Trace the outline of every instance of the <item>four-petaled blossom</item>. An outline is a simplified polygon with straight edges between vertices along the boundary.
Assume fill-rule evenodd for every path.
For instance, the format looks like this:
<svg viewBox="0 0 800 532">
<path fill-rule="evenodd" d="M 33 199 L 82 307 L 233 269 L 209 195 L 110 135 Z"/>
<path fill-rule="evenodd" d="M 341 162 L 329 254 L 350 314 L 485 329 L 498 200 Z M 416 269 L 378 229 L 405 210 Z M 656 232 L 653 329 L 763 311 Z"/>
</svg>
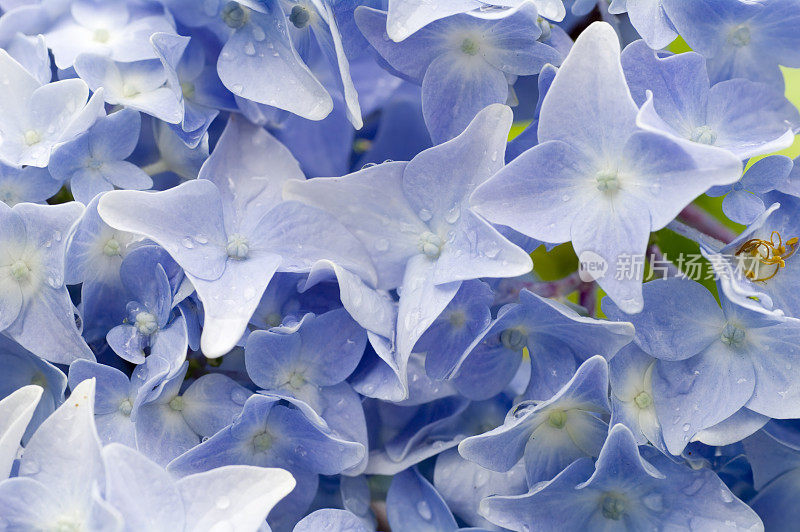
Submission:
<svg viewBox="0 0 800 532">
<path fill-rule="evenodd" d="M 598 279 L 598 283 L 625 312 L 636 313 L 642 310 L 641 284 L 643 271 L 627 277 L 615 275 L 616 266 L 622 257 L 644 255 L 650 232 L 665 226 L 689 203 L 711 186 L 731 183 L 739 178 L 742 164 L 734 155 L 705 146 L 638 129 L 636 123 L 638 110 L 623 75 L 618 37 L 611 27 L 604 23 L 595 23 L 582 33 L 555 78 L 543 102 L 539 123 L 539 144 L 521 155 L 475 191 L 472 200 L 473 208 L 492 222 L 505 225 L 544 242 L 558 243 L 571 241 L 579 258 L 590 252 L 601 257 L 609 265 L 610 273 Z"/>
</svg>

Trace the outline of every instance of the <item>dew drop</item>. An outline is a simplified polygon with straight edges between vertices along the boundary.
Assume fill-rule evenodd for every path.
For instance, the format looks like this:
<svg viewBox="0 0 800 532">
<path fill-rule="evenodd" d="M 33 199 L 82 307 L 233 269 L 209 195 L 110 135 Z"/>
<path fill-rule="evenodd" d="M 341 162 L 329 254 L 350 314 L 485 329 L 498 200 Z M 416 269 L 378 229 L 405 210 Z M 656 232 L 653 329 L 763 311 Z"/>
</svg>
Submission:
<svg viewBox="0 0 800 532">
<path fill-rule="evenodd" d="M 259 42 L 263 41 L 266 37 L 265 32 L 259 26 L 255 25 L 253 25 L 252 32 L 253 37 L 255 41 Z"/>
<path fill-rule="evenodd" d="M 426 501 L 419 501 L 417 505 L 417 510 L 419 514 L 423 519 L 428 520 L 432 519 L 432 513 L 430 507 Z"/>
<path fill-rule="evenodd" d="M 231 400 L 237 404 L 242 405 L 247 401 L 248 395 L 245 391 L 237 389 L 231 393 Z"/>
<path fill-rule="evenodd" d="M 445 217 L 445 222 L 452 224 L 456 223 L 460 217 L 461 213 L 460 207 L 459 205 L 455 205 L 448 211 Z"/>
<path fill-rule="evenodd" d="M 222 497 L 218 497 L 215 504 L 218 509 L 223 510 L 227 509 L 230 505 L 230 500 L 229 498 L 225 496 L 220 496 Z"/>
<path fill-rule="evenodd" d="M 390 245 L 389 241 L 386 239 L 380 239 L 375 243 L 375 247 L 377 251 L 383 252 L 387 251 L 389 249 Z"/>
<path fill-rule="evenodd" d="M 422 221 L 426 222 L 431 220 L 432 218 L 432 212 L 427 209 L 423 209 L 418 212 L 419 217 Z"/>
<path fill-rule="evenodd" d="M 253 43 L 248 41 L 245 45 L 244 49 L 244 53 L 249 56 L 251 56 L 255 55 L 255 48 Z"/>
<path fill-rule="evenodd" d="M 655 512 L 660 512 L 664 510 L 664 503 L 662 495 L 657 493 L 652 493 L 643 497 L 642 500 L 643 504 L 649 509 Z"/>
<path fill-rule="evenodd" d="M 185 248 L 190 249 L 194 248 L 194 244 L 193 240 L 189 237 L 184 237 L 181 241 L 182 244 Z"/>
</svg>

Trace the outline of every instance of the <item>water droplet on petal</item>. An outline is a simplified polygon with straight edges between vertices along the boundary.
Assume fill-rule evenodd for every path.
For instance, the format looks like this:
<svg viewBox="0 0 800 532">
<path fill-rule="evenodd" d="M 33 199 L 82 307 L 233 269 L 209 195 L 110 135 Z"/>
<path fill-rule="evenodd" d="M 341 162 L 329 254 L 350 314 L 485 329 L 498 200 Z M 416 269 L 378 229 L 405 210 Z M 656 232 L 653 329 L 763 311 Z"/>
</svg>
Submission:
<svg viewBox="0 0 800 532">
<path fill-rule="evenodd" d="M 263 32 L 262 28 L 256 25 L 253 25 L 252 30 L 252 34 L 254 39 L 259 42 L 264 40 L 266 36 L 264 30 Z"/>
<path fill-rule="evenodd" d="M 456 223 L 460 217 L 461 214 L 460 205 L 455 205 L 448 211 L 445 217 L 445 222 L 452 224 Z"/>
<path fill-rule="evenodd" d="M 387 251 L 389 249 L 390 245 L 389 241 L 386 239 L 380 239 L 375 243 L 375 247 L 377 251 L 383 252 Z"/>
<path fill-rule="evenodd" d="M 655 512 L 660 512 L 664 510 L 664 505 L 663 496 L 658 493 L 652 493 L 643 497 L 642 500 L 643 504 L 649 509 Z"/>
<path fill-rule="evenodd" d="M 421 517 L 426 520 L 430 520 L 432 517 L 432 513 L 430 507 L 426 501 L 419 501 L 417 505 L 417 510 Z"/>
</svg>

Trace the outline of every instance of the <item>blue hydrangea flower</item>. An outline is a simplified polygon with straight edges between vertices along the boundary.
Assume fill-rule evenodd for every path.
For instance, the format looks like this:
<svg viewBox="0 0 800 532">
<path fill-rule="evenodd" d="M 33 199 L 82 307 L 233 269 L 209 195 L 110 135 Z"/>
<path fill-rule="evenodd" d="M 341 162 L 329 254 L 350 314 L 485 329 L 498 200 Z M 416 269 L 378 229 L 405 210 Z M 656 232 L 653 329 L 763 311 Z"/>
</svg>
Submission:
<svg viewBox="0 0 800 532">
<path fill-rule="evenodd" d="M 487 284 L 478 280 L 464 282 L 454 297 L 419 340 L 415 346 L 416 351 L 426 353 L 425 362 L 425 370 L 431 378 L 439 380 L 444 379 L 458 365 L 459 359 L 464 351 L 491 321 L 490 308 L 494 299 L 494 294 Z"/>
<path fill-rule="evenodd" d="M 481 109 L 495 103 L 505 104 L 509 97 L 509 77 L 538 74 L 545 64 L 559 64 L 562 56 L 556 49 L 539 41 L 542 31 L 537 22 L 537 11 L 533 8 L 523 9 L 501 20 L 484 20 L 467 15 L 453 16 L 429 25 L 401 43 L 394 43 L 385 39 L 387 18 L 385 13 L 367 8 L 358 8 L 356 12 L 356 21 L 370 43 L 393 70 L 403 77 L 422 86 L 422 104 L 425 121 L 434 143 L 440 143 L 459 135 Z"/>
<path fill-rule="evenodd" d="M 150 38 L 167 73 L 167 83 L 181 102 L 184 110 L 182 123 L 171 125 L 172 129 L 189 148 L 195 148 L 201 142 L 213 120 L 218 116 L 220 110 L 236 110 L 236 102 L 232 95 L 222 84 L 217 75 L 215 65 L 206 63 L 207 52 L 201 41 L 167 33 L 156 33 Z"/>
<path fill-rule="evenodd" d="M 637 124 L 647 130 L 659 132 L 698 143 L 728 150 L 741 159 L 776 151 L 790 146 L 794 139 L 794 129 L 800 127 L 800 112 L 784 98 L 780 92 L 767 85 L 742 79 L 732 79 L 710 85 L 706 71 L 706 61 L 700 54 L 692 53 L 661 57 L 643 42 L 634 42 L 622 52 L 622 63 L 634 101 L 642 108 L 637 119 Z"/>
<path fill-rule="evenodd" d="M 101 198 L 98 209 L 105 222 L 118 229 L 146 235 L 164 247 L 184 270 L 197 291 L 205 309 L 201 349 L 207 356 L 216 357 L 226 354 L 241 337 L 271 277 L 277 270 L 300 271 L 307 269 L 318 259 L 334 258 L 341 264 L 369 275 L 371 264 L 358 241 L 330 216 L 321 211 L 293 202 L 281 202 L 280 189 L 285 182 L 305 180 L 296 162 L 288 151 L 264 130 L 240 120 L 232 119 L 212 155 L 201 169 L 201 178 L 162 192 L 113 191 Z"/>
<path fill-rule="evenodd" d="M 759 515 L 768 529 L 789 529 L 793 526 L 800 514 L 794 501 L 797 494 L 797 482 L 800 475 L 800 450 L 776 437 L 765 429 L 744 440 L 743 445 L 752 468 L 754 487 L 759 491 L 750 502 L 751 506 Z"/>
<path fill-rule="evenodd" d="M 648 45 L 654 49 L 660 49 L 666 47 L 678 37 L 678 33 L 665 11 L 664 0 L 612 0 L 607 11 L 612 14 L 618 14 L 627 13 L 632 24 Z"/>
<path fill-rule="evenodd" d="M 792 318 L 778 319 L 764 312 L 758 312 L 736 305 L 720 293 L 721 309 L 710 293 L 701 285 L 690 280 L 670 279 L 645 284 L 645 310 L 631 319 L 637 331 L 635 341 L 647 354 L 659 359 L 651 373 L 653 400 L 667 449 L 674 454 L 679 454 L 690 439 L 700 431 L 724 421 L 744 407 L 765 416 L 782 418 L 799 416 L 793 397 L 799 394 L 796 359 L 799 355 L 800 321 Z M 623 315 L 610 304 L 607 313 L 619 317 Z M 663 313 L 664 304 L 673 310 L 669 313 Z"/>
<path fill-rule="evenodd" d="M 0 523 L 4 528 L 31 529 L 65 528 L 116 529 L 122 526 L 121 519 L 108 502 L 101 500 L 100 488 L 103 484 L 104 476 L 100 442 L 94 427 L 93 409 L 95 385 L 93 380 L 88 380 L 74 390 L 70 398 L 43 423 L 30 439 L 19 465 L 19 476 L 0 482 Z M 64 447 L 64 442 L 71 443 L 66 453 Z"/>
<path fill-rule="evenodd" d="M 762 197 L 763 195 L 774 190 L 780 190 L 787 184 L 793 165 L 792 161 L 787 157 L 779 155 L 773 155 L 757 161 L 746 171 L 742 178 L 730 187 L 713 187 L 705 194 L 715 197 L 725 194 L 722 206 L 725 216 L 738 223 L 747 225 L 753 222 L 767 210 Z"/>
<path fill-rule="evenodd" d="M 800 37 L 795 30 L 800 20 L 800 7 L 792 0 L 766 0 L 762 2 L 730 2 L 723 0 L 703 0 L 695 2 L 686 2 L 679 0 L 663 0 L 663 7 L 680 34 L 692 48 L 708 59 L 709 76 L 714 83 L 735 78 L 744 78 L 769 84 L 782 91 L 783 79 L 779 65 L 795 68 L 800 67 Z"/>
<path fill-rule="evenodd" d="M 174 28 L 166 14 L 161 10 L 134 5 L 123 0 L 96 1 L 90 0 L 76 0 L 69 3 L 69 7 L 63 15 L 55 20 L 45 34 L 46 45 L 51 49 L 57 66 L 61 69 L 66 69 L 74 65 L 77 56 L 83 53 L 91 53 L 110 57 L 114 61 L 129 62 L 156 58 L 156 54 L 150 43 L 150 35 L 156 32 L 174 32 Z"/>
<path fill-rule="evenodd" d="M 182 122 L 184 115 L 184 109 L 180 99 L 166 84 L 168 77 L 167 71 L 159 60 L 155 59 L 138 61 L 126 63 L 116 62 L 105 56 L 89 53 L 83 53 L 75 61 L 74 68 L 79 77 L 94 91 L 102 90 L 103 97 L 108 104 L 120 105 L 149 114 L 167 123 L 178 124 Z"/>
<path fill-rule="evenodd" d="M 101 442 L 105 444 L 117 442 L 136 449 L 135 426 L 132 421 L 131 416 L 136 400 L 139 391 L 136 380 L 132 380 L 121 371 L 113 367 L 85 360 L 79 360 L 72 363 L 69 370 L 69 382 L 71 390 L 75 390 L 81 382 L 91 379 L 95 379 L 95 392 L 94 415 L 95 425 Z"/>
<path fill-rule="evenodd" d="M 62 186 L 60 182 L 52 178 L 47 169 L 30 166 L 17 168 L 0 163 L 0 200 L 11 207 L 18 203 L 28 202 L 33 203 L 42 203 L 56 193 Z"/>
<path fill-rule="evenodd" d="M 38 80 L 4 50 L 0 48 L 0 83 L 7 88 L 0 106 L 0 160 L 15 167 L 26 165 L 44 167 L 48 165 L 53 148 L 60 143 L 69 141 L 88 129 L 102 111 L 102 91 L 96 92 L 88 102 L 89 88 L 82 80 L 70 79 L 43 84 Z"/>
<path fill-rule="evenodd" d="M 617 264 L 624 258 L 644 254 L 650 232 L 666 225 L 691 201 L 711 186 L 731 183 L 740 177 L 741 162 L 731 153 L 641 130 L 636 127 L 637 107 L 630 94 L 620 63 L 618 36 L 607 23 L 595 23 L 581 34 L 554 80 L 542 105 L 538 134 L 540 144 L 520 156 L 475 191 L 472 200 L 473 208 L 492 222 L 508 226 L 535 239 L 552 243 L 571 241 L 578 256 L 585 260 L 596 256 L 605 261 L 611 272 L 596 281 L 625 312 L 635 313 L 642 309 L 641 287 L 642 271 L 626 277 L 616 275 Z"/>
<path fill-rule="evenodd" d="M 142 190 L 152 187 L 152 179 L 137 166 L 124 160 L 130 156 L 138 143 L 141 124 L 139 112 L 124 109 L 101 118 L 85 133 L 73 141 L 63 144 L 54 152 L 48 168 L 53 177 L 61 181 L 69 181 L 71 191 L 75 199 L 88 205 L 93 198 L 103 192 L 116 188 Z"/>
<path fill-rule="evenodd" d="M 366 454 L 362 444 L 344 440 L 333 434 L 325 423 L 304 403 L 267 395 L 255 394 L 248 399 L 241 414 L 229 425 L 176 459 L 169 464 L 168 470 L 177 475 L 182 476 L 232 464 L 256 465 L 263 467 L 281 467 L 290 471 L 300 487 L 284 502 L 291 514 L 298 513 L 295 522 L 304 514 L 315 494 L 318 474 L 335 475 L 360 463 Z"/>
<path fill-rule="evenodd" d="M 456 517 L 462 520 L 470 526 L 490 530 L 495 526 L 478 513 L 480 501 L 491 495 L 521 495 L 528 491 L 524 462 L 520 461 L 510 470 L 506 472 L 491 471 L 461 457 L 457 449 L 451 449 L 438 455 L 433 475 L 433 482 L 436 489 Z"/>
<path fill-rule="evenodd" d="M 337 309 L 318 316 L 307 314 L 296 325 L 272 328 L 268 331 L 254 331 L 248 338 L 245 350 L 245 362 L 248 374 L 254 383 L 261 388 L 277 395 L 286 395 L 303 401 L 310 406 L 339 434 L 368 446 L 367 430 L 360 398 L 345 381 L 355 369 L 360 361 L 366 344 L 366 333 L 348 314 L 344 309 Z"/>
<path fill-rule="evenodd" d="M 661 428 L 656 411 L 653 387 L 653 373 L 656 360 L 645 352 L 634 343 L 623 348 L 609 363 L 611 392 L 610 398 L 612 411 L 610 425 L 623 424 L 631 431 L 639 445 L 650 443 L 665 452 L 666 448 L 661 432 Z"/>
<path fill-rule="evenodd" d="M 6 397 L 13 394 L 15 390 L 31 384 L 38 386 L 43 389 L 34 413 L 28 424 L 23 441 L 25 443 L 41 423 L 58 407 L 64 402 L 67 380 L 63 372 L 55 366 L 35 355 L 4 335 L 0 334 L 0 357 L 3 361 L 4 369 L 0 377 L 0 397 Z"/>
<path fill-rule="evenodd" d="M 65 248 L 73 225 L 83 213 L 83 205 L 73 202 L 55 206 L 23 203 L 11 208 L 0 202 L 0 331 L 40 357 L 55 363 L 69 363 L 78 358 L 95 359 L 76 326 L 73 307 L 64 280 Z"/>
<path fill-rule="evenodd" d="M 486 433 L 468 438 L 458 445 L 461 456 L 490 470 L 502 472 L 511 470 L 518 461 L 524 460 L 528 485 L 532 486 L 538 482 L 551 479 L 572 462 L 584 456 L 597 457 L 609 427 L 601 417 L 610 413 L 610 406 L 608 402 L 608 365 L 603 357 L 595 356 L 583 363 L 569 382 L 547 401 L 528 401 L 517 404 L 507 415 L 504 424 Z"/>
<path fill-rule="evenodd" d="M 109 345 L 120 357 L 134 364 L 143 364 L 146 356 L 162 357 L 174 367 L 180 366 L 184 359 L 188 341 L 186 323 L 182 316 L 173 319 L 174 296 L 173 289 L 164 267 L 159 263 L 154 261 L 147 247 L 132 251 L 123 261 L 120 270 L 120 278 L 127 293 L 126 316 L 124 322 L 109 331 L 106 338 Z"/>
<path fill-rule="evenodd" d="M 623 526 L 635 529 L 648 528 L 653 523 L 680 528 L 707 528 L 732 527 L 743 529 L 761 529 L 763 525 L 757 515 L 731 492 L 713 472 L 707 469 L 694 470 L 684 465 L 675 463 L 657 452 L 640 451 L 631 432 L 624 425 L 616 425 L 611 430 L 594 467 L 589 459 L 581 459 L 571 464 L 552 480 L 535 485 L 526 495 L 489 497 L 481 503 L 481 513 L 497 525 L 520 532 L 534 526 L 543 531 L 619 528 Z"/>
<path fill-rule="evenodd" d="M 474 188 L 502 166 L 506 139 L 511 120 L 510 109 L 494 104 L 481 112 L 461 135 L 446 143 L 423 152 L 408 163 L 392 162 L 368 168 L 341 178 L 330 178 L 290 182 L 285 187 L 286 196 L 327 210 L 362 241 L 378 272 L 378 288 L 401 287 L 396 336 L 396 371 L 401 383 L 405 383 L 407 360 L 416 342 L 456 294 L 462 281 L 482 277 L 502 277 L 524 274 L 532 268 L 530 258 L 469 209 L 467 201 Z"/>
<path fill-rule="evenodd" d="M 600 354 L 609 359 L 633 339 L 633 327 L 629 324 L 599 320 L 582 316 L 564 305 L 524 290 L 520 292 L 519 302 L 501 307 L 496 319 L 475 338 L 448 373 L 461 394 L 474 399 L 486 399 L 502 391 L 516 374 L 523 360 L 523 350 L 527 350 L 531 362 L 530 383 L 525 394 L 527 399 L 543 400 L 553 395 L 571 378 L 580 362 L 594 354 Z"/>
</svg>

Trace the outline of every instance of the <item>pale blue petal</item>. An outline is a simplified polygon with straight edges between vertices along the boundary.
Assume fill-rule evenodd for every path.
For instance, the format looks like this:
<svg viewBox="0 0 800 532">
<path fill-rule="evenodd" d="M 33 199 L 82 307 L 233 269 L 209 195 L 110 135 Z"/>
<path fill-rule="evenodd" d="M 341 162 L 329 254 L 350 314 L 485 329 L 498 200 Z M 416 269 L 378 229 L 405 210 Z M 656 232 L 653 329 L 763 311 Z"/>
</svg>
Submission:
<svg viewBox="0 0 800 532">
<path fill-rule="evenodd" d="M 193 180 L 166 191 L 154 193 L 134 191 L 114 191 L 103 196 L 98 205 L 98 211 L 105 222 L 117 229 L 148 236 L 164 248 L 188 273 L 201 278 L 213 280 L 219 278 L 225 270 L 227 238 L 224 233 L 222 207 L 217 187 L 207 180 Z"/>
<path fill-rule="evenodd" d="M 674 454 L 679 454 L 695 434 L 728 418 L 748 402 L 752 396 L 755 384 L 753 363 L 734 352 L 720 341 L 713 344 L 699 354 L 680 362 L 659 361 L 653 373 L 654 402 L 668 450 Z"/>
<path fill-rule="evenodd" d="M 20 388 L 0 401 L 0 479 L 5 480 L 9 476 L 20 445 L 21 440 L 32 417 L 43 392 L 42 387 L 30 385 Z"/>
<path fill-rule="evenodd" d="M 425 121 L 434 144 L 439 144 L 457 136 L 467 127 L 478 112 L 491 104 L 504 104 L 508 96 L 508 83 L 504 73 L 480 58 L 470 59 L 469 64 L 464 65 L 449 54 L 443 54 L 433 61 L 425 73 L 422 85 L 422 104 Z"/>
<path fill-rule="evenodd" d="M 250 11 L 250 21 L 235 31 L 223 47 L 217 65 L 219 76 L 224 85 L 236 95 L 260 103 L 283 109 L 311 120 L 320 120 L 329 114 L 333 106 L 332 98 L 303 62 L 292 44 L 287 27 L 288 22 L 281 8 L 277 5 L 271 5 L 265 13 Z M 272 73 L 267 81 L 263 77 L 264 70 Z"/>
<path fill-rule="evenodd" d="M 283 469 L 258 467 L 243 465 L 231 465 L 184 477 L 177 481 L 177 487 L 183 500 L 183 504 L 186 511 L 187 530 L 214 530 L 219 528 L 230 527 L 235 530 L 253 530 L 262 526 L 267 515 L 277 503 L 291 492 L 296 484 L 294 477 Z"/>
</svg>

